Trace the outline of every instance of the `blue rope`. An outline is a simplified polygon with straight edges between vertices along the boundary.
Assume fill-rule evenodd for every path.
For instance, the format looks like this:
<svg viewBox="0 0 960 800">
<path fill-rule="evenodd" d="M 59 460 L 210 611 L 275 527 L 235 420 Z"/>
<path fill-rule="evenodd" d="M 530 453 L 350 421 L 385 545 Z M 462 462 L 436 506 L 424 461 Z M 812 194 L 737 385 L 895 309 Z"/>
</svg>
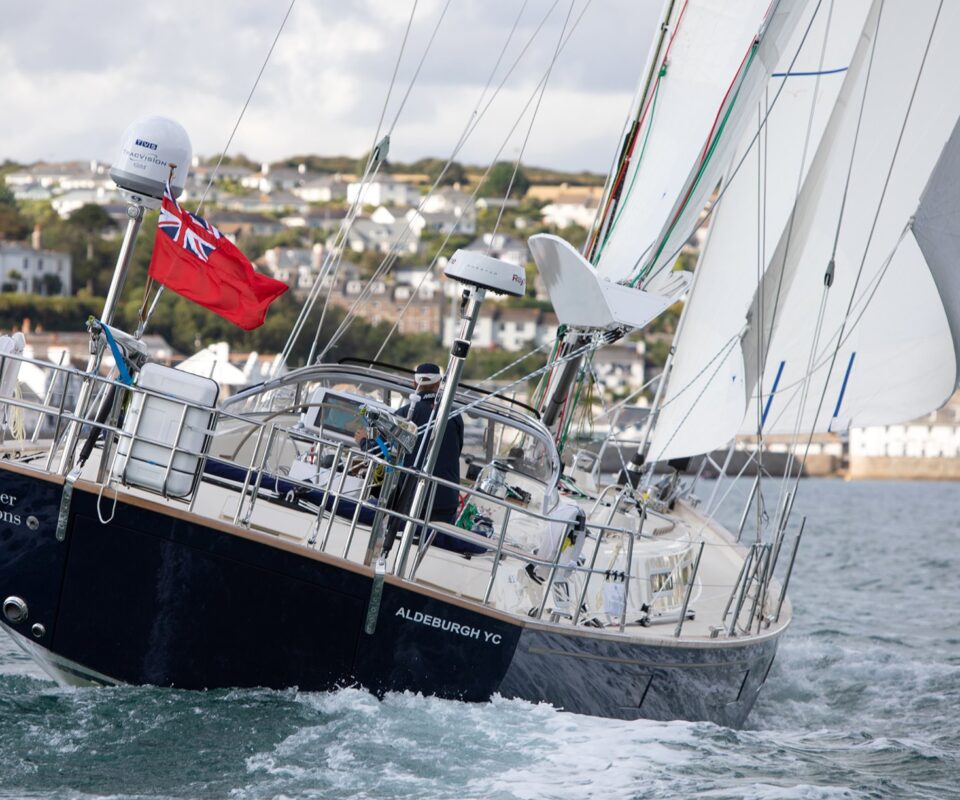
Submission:
<svg viewBox="0 0 960 800">
<path fill-rule="evenodd" d="M 828 75 L 841 73 L 847 71 L 849 67 L 841 67 L 825 70 L 801 71 L 792 71 L 788 72 L 772 73 L 771 77 L 777 78 L 796 77 L 812 77 L 824 75 Z"/>
<path fill-rule="evenodd" d="M 124 357 L 109 328 L 110 327 L 98 320 L 114 358 L 119 374 L 119 378 L 121 382 L 128 386 L 133 386 L 133 381 L 127 368 Z"/>
</svg>

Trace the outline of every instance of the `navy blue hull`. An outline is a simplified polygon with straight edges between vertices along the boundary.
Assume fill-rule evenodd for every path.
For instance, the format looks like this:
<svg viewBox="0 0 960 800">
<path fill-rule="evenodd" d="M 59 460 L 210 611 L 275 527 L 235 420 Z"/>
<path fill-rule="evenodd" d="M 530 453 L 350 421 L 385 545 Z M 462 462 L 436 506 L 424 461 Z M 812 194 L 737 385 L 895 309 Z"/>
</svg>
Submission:
<svg viewBox="0 0 960 800">
<path fill-rule="evenodd" d="M 0 494 L 15 500 L 0 507 L 0 599 L 15 595 L 28 602 L 29 619 L 9 627 L 53 655 L 116 681 L 193 689 L 232 686 L 325 690 L 344 685 L 361 685 L 376 693 L 406 690 L 471 701 L 485 701 L 496 693 L 549 703 L 580 713 L 629 718 L 706 719 L 734 726 L 744 722 L 776 651 L 775 637 L 726 647 L 682 647 L 632 644 L 599 634 L 561 633 L 387 579 L 376 629 L 372 636 L 362 632 L 372 581 L 371 570 L 279 542 L 274 537 L 213 527 L 189 515 L 171 513 L 160 504 L 119 502 L 109 525 L 99 522 L 95 495 L 77 487 L 65 540 L 54 536 L 62 486 L 48 478 L 0 467 Z"/>
</svg>

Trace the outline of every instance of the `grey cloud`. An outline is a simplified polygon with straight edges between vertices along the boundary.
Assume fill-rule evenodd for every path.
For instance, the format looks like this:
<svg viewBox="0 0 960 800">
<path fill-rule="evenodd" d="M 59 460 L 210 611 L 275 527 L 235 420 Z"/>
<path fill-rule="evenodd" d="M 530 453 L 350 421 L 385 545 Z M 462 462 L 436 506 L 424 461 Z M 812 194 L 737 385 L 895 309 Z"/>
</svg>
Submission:
<svg viewBox="0 0 960 800">
<path fill-rule="evenodd" d="M 119 133 L 135 115 L 166 112 L 188 123 L 198 153 L 219 151 L 249 90 L 287 3 L 252 0 L 167 1 L 163 4 L 45 0 L 30 4 L 7 4 L 0 46 L 0 65 L 6 76 L 0 87 L 0 104 L 20 121 L 21 129 L 0 141 L 0 158 L 109 156 Z M 410 4 L 396 0 L 299 0 L 237 137 L 237 146 L 264 159 L 325 148 L 327 152 L 362 152 L 372 135 L 399 47 Z M 641 69 L 658 11 L 653 0 L 594 0 L 552 74 L 549 90 L 604 109 L 602 133 L 574 115 L 574 123 L 531 141 L 530 158 L 541 152 L 564 167 L 606 169 L 607 153 L 598 158 L 598 142 L 612 143 Z M 419 140 L 398 136 L 398 156 L 446 155 L 458 135 L 515 18 L 521 0 L 454 0 L 402 116 L 400 129 L 419 131 Z M 547 24 L 516 70 L 490 119 L 507 126 L 549 63 L 569 2 L 559 0 Z M 394 106 L 406 87 L 441 6 L 441 0 L 421 0 L 394 96 Z M 505 61 L 510 64 L 554 0 L 530 0 Z M 482 159 L 494 137 L 487 133 L 486 147 L 470 145 L 463 156 Z M 583 0 L 575 0 L 574 15 L 583 7 Z"/>
</svg>

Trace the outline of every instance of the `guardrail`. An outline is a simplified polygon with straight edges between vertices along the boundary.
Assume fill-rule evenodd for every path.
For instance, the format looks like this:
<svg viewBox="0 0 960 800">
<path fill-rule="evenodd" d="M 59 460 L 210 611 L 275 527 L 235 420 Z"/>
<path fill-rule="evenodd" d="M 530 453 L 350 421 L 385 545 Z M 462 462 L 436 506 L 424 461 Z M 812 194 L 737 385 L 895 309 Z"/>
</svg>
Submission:
<svg viewBox="0 0 960 800">
<path fill-rule="evenodd" d="M 129 454 L 138 442 L 163 448 L 167 453 L 161 497 L 186 503 L 193 513 L 200 495 L 212 437 L 223 423 L 245 427 L 244 441 L 255 441 L 237 490 L 239 496 L 232 524 L 250 529 L 254 511 L 273 479 L 311 491 L 322 490 L 305 546 L 346 560 L 362 526 L 359 522 L 364 509 L 374 513 L 363 561 L 369 566 L 376 553 L 389 519 L 401 528 L 411 524 L 422 531 L 411 566 L 406 568 L 412 537 L 402 537 L 394 558 L 393 571 L 399 579 L 416 582 L 435 527 L 430 522 L 436 489 L 440 486 L 450 487 L 474 501 L 496 507 L 502 514 L 496 535 L 488 539 L 492 565 L 480 602 L 496 608 L 493 592 L 502 560 L 511 559 L 546 571 L 540 602 L 533 616 L 542 620 L 559 577 L 580 576 L 580 586 L 568 615 L 572 625 L 579 624 L 592 581 L 609 577 L 609 570 L 596 567 L 603 544 L 618 536 L 625 545 L 624 601 L 616 629 L 623 632 L 627 625 L 630 583 L 634 578 L 634 542 L 653 535 L 643 533 L 644 512 L 641 506 L 636 530 L 612 524 L 628 490 L 620 489 L 603 523 L 587 518 L 581 534 L 594 544 L 588 562 L 573 563 L 563 558 L 564 545 L 577 521 L 529 509 L 507 500 L 388 461 L 376 452 L 367 452 L 304 429 L 281 424 L 273 414 L 267 421 L 241 416 L 66 366 L 10 354 L 0 356 L 0 375 L 10 360 L 21 361 L 50 372 L 50 386 L 59 381 L 63 388 L 56 403 L 51 389 L 40 403 L 20 398 L 0 397 L 0 403 L 38 414 L 37 431 L 46 419 L 55 429 L 40 470 L 50 473 L 70 473 L 76 480 L 75 453 L 64 451 L 64 443 L 80 444 L 66 433 L 74 425 L 87 430 L 87 437 L 105 437 L 97 481 L 102 489 L 118 482 L 112 474 L 112 458 L 116 458 L 122 440 L 126 440 Z M 178 423 L 170 442 L 153 438 L 140 431 L 140 419 L 131 432 L 117 424 L 122 404 L 138 394 L 181 404 Z M 414 518 L 403 510 L 373 502 L 369 492 L 379 468 L 396 471 L 410 480 L 427 482 L 427 505 L 422 516 Z M 317 448 L 317 459 L 327 452 L 333 453 L 333 463 L 324 486 L 280 475 L 278 465 L 270 466 L 273 453 L 287 445 L 288 440 Z M 520 514 L 541 526 L 560 525 L 564 529 L 554 553 L 539 553 L 517 547 L 507 540 L 510 523 Z M 181 498 L 168 495 L 167 480 L 180 453 L 197 459 L 197 474 L 191 491 Z M 201 448 L 182 445 L 185 422 L 191 408 L 211 414 L 210 429 Z M 336 553 L 329 553 L 333 528 L 345 499 L 353 503 L 343 547 Z M 87 407 L 79 413 L 67 409 L 67 387 L 72 380 L 90 382 Z M 442 527 L 443 534 L 477 545 L 477 534 L 449 525 Z M 351 472 L 363 480 L 355 498 L 345 492 L 346 478 Z M 596 513 L 613 489 L 604 489 L 591 510 Z M 300 403 L 288 411 L 300 412 L 309 404 Z M 24 462 L 33 466 L 38 457 L 27 457 Z M 684 611 L 689 600 L 689 590 L 684 592 Z M 53 469 L 58 453 L 62 468 Z M 519 609 L 501 609 L 513 613 L 526 613 Z M 696 569 L 688 582 L 696 580 Z"/>
</svg>

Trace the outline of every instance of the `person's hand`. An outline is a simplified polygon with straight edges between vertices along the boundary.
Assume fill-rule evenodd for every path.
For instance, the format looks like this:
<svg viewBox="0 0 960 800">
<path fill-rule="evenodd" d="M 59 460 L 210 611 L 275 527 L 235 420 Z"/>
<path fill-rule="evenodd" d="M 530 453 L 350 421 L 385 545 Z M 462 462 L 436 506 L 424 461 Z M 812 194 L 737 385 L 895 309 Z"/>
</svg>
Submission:
<svg viewBox="0 0 960 800">
<path fill-rule="evenodd" d="M 361 428 L 356 431 L 354 435 L 354 439 L 357 445 L 362 445 L 363 441 L 367 438 L 365 429 Z"/>
</svg>

